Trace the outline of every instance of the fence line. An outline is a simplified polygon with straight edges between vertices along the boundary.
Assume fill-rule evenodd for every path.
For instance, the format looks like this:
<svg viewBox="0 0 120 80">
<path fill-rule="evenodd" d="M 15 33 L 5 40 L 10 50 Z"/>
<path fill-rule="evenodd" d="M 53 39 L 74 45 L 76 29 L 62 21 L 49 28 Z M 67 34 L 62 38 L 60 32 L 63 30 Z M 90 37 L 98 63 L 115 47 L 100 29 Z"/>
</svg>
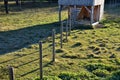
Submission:
<svg viewBox="0 0 120 80">
<path fill-rule="evenodd" d="M 42 44 L 42 41 L 39 42 L 39 68 L 40 68 L 40 75 L 39 76 L 40 76 L 40 80 L 43 80 L 43 63 L 42 62 L 43 62 L 43 48 L 42 48 L 43 44 Z M 55 62 L 55 54 L 56 54 L 56 50 L 55 49 L 57 49 L 55 48 L 56 46 L 55 47 L 56 43 L 55 43 L 55 37 L 56 35 L 55 34 L 56 32 L 55 29 L 52 29 L 52 62 Z M 15 77 L 14 77 L 14 70 L 13 67 L 8 67 L 9 70 L 9 80 L 15 80 Z M 63 42 L 63 23 L 61 28 L 61 40 Z M 65 29 L 66 29 L 66 40 L 68 36 L 68 24 L 66 24 Z M 68 23 L 68 21 L 67 22 Z M 62 43 L 61 44 L 62 44 Z M 62 45 L 61 45 L 62 46 Z"/>
</svg>

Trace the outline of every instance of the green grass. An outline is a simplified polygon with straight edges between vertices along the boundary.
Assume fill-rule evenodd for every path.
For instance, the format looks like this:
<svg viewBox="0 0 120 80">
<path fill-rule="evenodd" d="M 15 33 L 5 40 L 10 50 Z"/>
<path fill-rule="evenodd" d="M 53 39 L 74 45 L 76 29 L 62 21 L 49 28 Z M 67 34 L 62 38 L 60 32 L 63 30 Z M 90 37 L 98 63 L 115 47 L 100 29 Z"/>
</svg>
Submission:
<svg viewBox="0 0 120 80">
<path fill-rule="evenodd" d="M 26 8 L 19 12 L 15 12 L 11 11 L 10 14 L 7 15 L 1 12 L 0 19 L 0 55 L 0 80 L 8 80 L 8 66 L 10 65 L 14 67 L 15 76 L 16 80 L 36 80 L 34 79 L 39 80 L 39 46 L 38 44 L 39 40 L 43 40 L 43 68 L 44 80 L 77 80 L 109 80 L 120 79 L 119 77 L 120 61 L 119 57 L 120 57 L 120 24 L 120 17 L 114 17 L 113 14 L 108 14 L 106 11 L 106 15 L 105 17 L 101 22 L 105 27 L 106 28 L 92 29 L 87 29 L 81 26 L 79 26 L 83 28 L 81 30 L 78 26 L 78 28 L 72 30 L 71 34 L 68 38 L 68 42 L 64 42 L 63 45 L 63 49 L 60 49 L 60 36 L 59 31 L 58 16 L 58 8 L 55 4 L 53 5 L 52 3 L 52 5 L 33 8 Z M 54 27 L 56 30 L 56 62 L 52 63 L 51 64 L 52 52 L 52 43 L 51 32 Z M 63 19 L 66 19 L 67 15 L 66 11 L 63 11 Z"/>
</svg>

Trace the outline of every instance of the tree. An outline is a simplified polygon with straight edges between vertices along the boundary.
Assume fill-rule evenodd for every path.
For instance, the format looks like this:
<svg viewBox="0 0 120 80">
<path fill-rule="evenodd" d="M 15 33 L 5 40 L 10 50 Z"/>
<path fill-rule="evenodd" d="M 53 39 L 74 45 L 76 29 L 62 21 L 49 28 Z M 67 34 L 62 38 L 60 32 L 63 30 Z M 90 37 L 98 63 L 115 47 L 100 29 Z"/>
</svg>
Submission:
<svg viewBox="0 0 120 80">
<path fill-rule="evenodd" d="M 14 0 L 16 1 L 16 5 L 19 5 L 19 0 Z"/>
<path fill-rule="evenodd" d="M 6 13 L 6 14 L 10 13 L 8 11 L 8 0 L 4 0 L 4 5 Z"/>
</svg>

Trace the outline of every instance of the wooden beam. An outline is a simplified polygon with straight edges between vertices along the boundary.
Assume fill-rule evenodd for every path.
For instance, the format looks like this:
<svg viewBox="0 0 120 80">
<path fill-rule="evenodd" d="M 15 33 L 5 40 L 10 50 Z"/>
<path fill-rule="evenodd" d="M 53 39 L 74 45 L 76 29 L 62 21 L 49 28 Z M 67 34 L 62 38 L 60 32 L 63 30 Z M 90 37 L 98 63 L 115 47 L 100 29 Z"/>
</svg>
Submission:
<svg viewBox="0 0 120 80">
<path fill-rule="evenodd" d="M 95 26 L 99 24 L 99 22 L 94 22 L 96 23 L 92 23 L 92 26 Z"/>
<path fill-rule="evenodd" d="M 101 20 L 100 19 L 100 5 L 98 5 L 97 10 L 97 21 Z"/>
<path fill-rule="evenodd" d="M 90 14 L 91 12 L 89 8 L 85 6 L 86 9 Z"/>
<path fill-rule="evenodd" d="M 81 10 L 77 18 L 78 20 L 86 18 L 88 18 L 89 20 L 91 11 L 89 13 L 88 10 L 84 7 L 86 6 L 82 6 L 81 9 Z M 90 8 L 90 6 L 87 6 L 87 8 Z"/>
<path fill-rule="evenodd" d="M 62 7 L 63 6 L 59 5 L 59 21 L 61 25 L 61 15 Z"/>
<path fill-rule="evenodd" d="M 94 21 L 94 6 L 91 6 L 91 26 Z"/>
</svg>

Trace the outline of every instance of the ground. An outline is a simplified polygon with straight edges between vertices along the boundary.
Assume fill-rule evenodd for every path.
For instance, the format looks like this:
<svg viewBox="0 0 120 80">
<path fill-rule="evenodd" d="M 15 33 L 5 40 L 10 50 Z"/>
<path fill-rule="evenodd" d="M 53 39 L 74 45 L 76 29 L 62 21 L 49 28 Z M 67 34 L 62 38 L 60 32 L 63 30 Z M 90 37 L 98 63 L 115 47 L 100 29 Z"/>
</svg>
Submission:
<svg viewBox="0 0 120 80">
<path fill-rule="evenodd" d="M 0 80 L 8 80 L 9 76 L 8 75 L 8 66 L 13 66 L 14 68 L 15 79 L 18 80 L 32 80 L 36 79 L 37 80 L 39 76 L 39 46 L 38 42 L 41 40 L 43 43 L 43 67 L 44 79 L 46 80 L 51 78 L 51 80 L 103 80 L 113 80 L 120 79 L 119 77 L 120 71 L 120 58 L 119 60 L 120 54 L 120 16 L 116 14 L 120 13 L 119 8 L 114 8 L 114 14 L 109 8 L 105 9 L 105 16 L 104 18 L 100 23 L 105 26 L 102 28 L 91 28 L 87 26 L 82 26 L 76 27 L 72 29 L 71 34 L 68 38 L 68 42 L 63 41 L 63 49 L 60 48 L 60 29 L 58 21 L 58 7 L 56 4 L 52 4 L 48 6 L 44 5 L 44 7 L 36 4 L 34 8 L 29 8 L 29 5 L 24 5 L 20 12 L 12 10 L 13 9 L 17 10 L 17 8 L 11 5 L 13 7 L 11 10 L 10 14 L 7 15 L 2 12 L 0 14 Z M 56 29 L 56 61 L 53 63 L 51 63 L 52 57 L 52 44 L 51 33 L 52 29 Z M 66 10 L 64 10 L 62 16 L 63 14 L 63 19 L 66 19 L 67 15 Z M 23 7 L 26 6 L 26 8 Z"/>
</svg>

